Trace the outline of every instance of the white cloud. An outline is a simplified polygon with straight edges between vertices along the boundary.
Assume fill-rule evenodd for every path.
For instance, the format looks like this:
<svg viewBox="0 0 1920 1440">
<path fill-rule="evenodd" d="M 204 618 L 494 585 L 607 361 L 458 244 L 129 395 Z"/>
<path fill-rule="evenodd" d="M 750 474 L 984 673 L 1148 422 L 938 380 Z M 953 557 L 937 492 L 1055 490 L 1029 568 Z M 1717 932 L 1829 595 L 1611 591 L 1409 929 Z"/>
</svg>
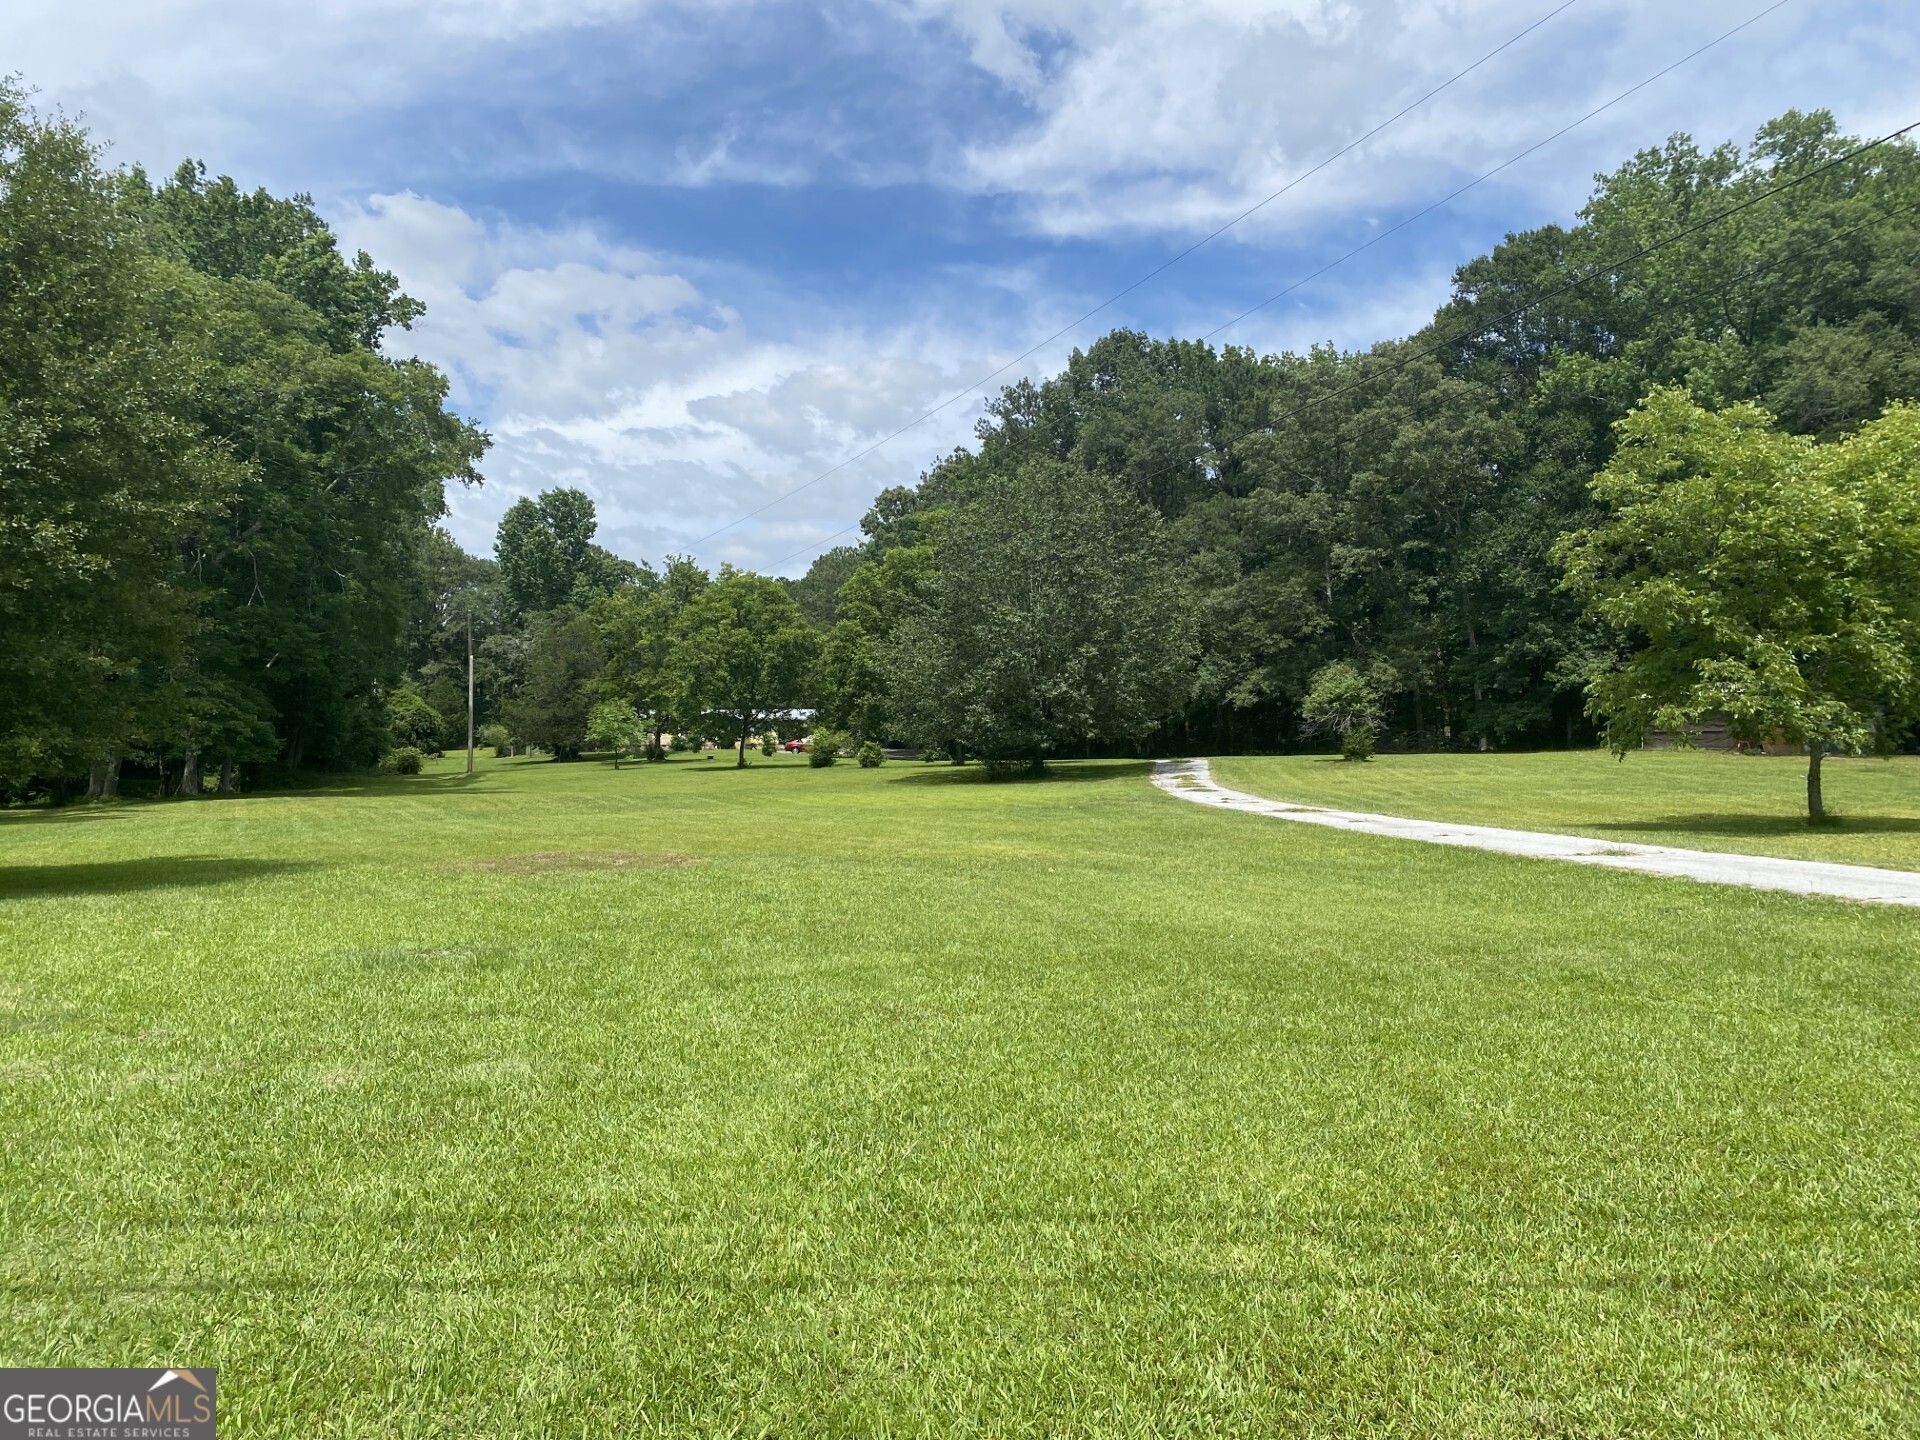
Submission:
<svg viewBox="0 0 1920 1440">
<path fill-rule="evenodd" d="M 1051 235 L 1092 236 L 1132 230 L 1199 234 L 1239 214 L 1548 12 L 1550 0 L 1184 0 L 910 0 L 913 13 L 963 36 L 973 61 L 1026 98 L 1034 118 L 1016 133 L 968 144 L 948 180 L 964 188 L 1016 196 L 1032 229 Z M 1683 7 L 1582 0 L 1236 231 L 1245 240 L 1393 205 L 1490 167 L 1765 8 L 1766 0 L 1702 0 Z M 1867 125 L 1908 96 L 1915 41 L 1907 0 L 1867 0 L 1838 15 L 1791 4 L 1674 73 L 1510 177 L 1543 204 L 1565 207 L 1585 193 L 1591 171 L 1683 127 L 1710 141 L 1744 136 L 1761 120 L 1791 105 L 1836 107 L 1845 122 Z"/>
<path fill-rule="evenodd" d="M 804 330 L 804 339 L 771 339 L 689 279 L 680 265 L 608 239 L 591 229 L 545 230 L 482 221 L 458 208 L 404 193 L 377 196 L 334 217 L 344 244 L 369 250 L 428 306 L 427 316 L 391 344 L 440 365 L 453 379 L 455 405 L 480 416 L 495 435 L 484 491 L 451 496 L 454 530 L 469 548 L 488 550 L 497 516 L 514 497 L 561 484 L 577 484 L 594 497 L 608 543 L 632 557 L 658 559 L 848 459 L 978 376 L 966 366 L 987 349 L 987 338 L 911 318 L 881 333 L 849 323 Z M 698 547 L 702 558 L 765 566 L 848 523 L 884 485 L 913 481 L 922 465 L 967 437 L 978 403 L 955 405 L 880 453 L 849 465 L 763 516 Z"/>
<path fill-rule="evenodd" d="M 87 110 L 121 157 L 163 166 L 185 153 L 281 191 L 315 188 L 350 248 L 363 245 L 431 307 L 407 346 L 449 371 L 458 403 L 497 435 L 484 493 L 454 497 L 461 539 L 485 550 L 495 516 L 517 494 L 574 482 L 596 495 L 610 543 L 640 557 L 682 546 L 855 454 L 1101 297 L 1066 294 L 1045 263 L 1025 264 L 1033 235 L 1183 244 L 1250 205 L 1549 9 L 1549 0 L 829 0 L 787 82 L 780 45 L 817 12 L 752 0 L 274 0 L 76 0 L 4 7 L 0 53 L 54 102 Z M 1565 218 L 1587 193 L 1590 174 L 1681 127 L 1716 142 L 1790 106 L 1833 105 L 1847 126 L 1877 133 L 1905 120 L 1919 48 L 1909 0 L 1796 3 L 1503 177 L 1476 220 L 1449 234 L 1426 221 L 1349 275 L 1344 270 L 1222 337 L 1268 349 L 1330 337 L 1354 345 L 1415 328 L 1444 295 L 1448 255 L 1481 247 L 1493 227 Z M 1234 239 L 1292 257 L 1260 290 L 1277 289 L 1337 241 L 1410 212 L 1763 7 L 1767 0 L 1580 0 L 1573 9 L 1235 231 Z M 671 190 L 748 184 L 789 191 L 830 174 L 840 186 L 893 185 L 922 228 L 904 225 L 892 295 L 913 291 L 908 313 L 879 314 L 881 302 L 795 294 L 776 257 L 760 275 L 727 274 L 707 256 L 669 258 L 615 237 L 613 214 L 635 212 L 600 176 Z M 702 558 L 765 565 L 846 524 L 881 486 L 911 480 L 926 462 L 969 437 L 977 396 L 701 548 Z M 539 193 L 545 214 L 581 213 L 591 223 L 526 225 L 387 189 L 468 196 Z M 1022 368 L 1044 374 L 1100 329 L 1187 302 L 1159 280 Z M 953 194 L 963 197 L 949 265 L 917 253 Z M 1052 253 L 1090 259 L 1086 273 L 1113 275 L 1090 246 Z M 1206 251 L 1168 278 L 1205 277 Z M 1223 319 L 1193 301 L 1196 334 Z"/>
</svg>

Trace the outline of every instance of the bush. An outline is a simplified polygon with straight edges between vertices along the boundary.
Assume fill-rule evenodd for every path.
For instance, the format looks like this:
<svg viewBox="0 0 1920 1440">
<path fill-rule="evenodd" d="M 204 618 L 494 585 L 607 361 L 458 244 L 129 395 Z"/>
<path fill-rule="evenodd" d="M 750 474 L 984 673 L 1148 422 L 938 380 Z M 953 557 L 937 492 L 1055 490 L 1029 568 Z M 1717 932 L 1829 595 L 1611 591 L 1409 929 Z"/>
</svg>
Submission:
<svg viewBox="0 0 1920 1440">
<path fill-rule="evenodd" d="M 845 750 L 851 748 L 851 739 L 843 733 L 831 730 L 820 730 L 812 738 L 808 752 L 809 764 L 816 769 L 833 765 Z"/>
<path fill-rule="evenodd" d="M 410 686 L 402 686 L 389 696 L 386 703 L 388 726 L 399 748 L 426 751 L 439 749 L 446 722 L 418 691 Z"/>
<path fill-rule="evenodd" d="M 512 737 L 506 726 L 496 723 L 489 723 L 478 727 L 476 731 L 476 745 L 492 748 L 497 758 L 509 756 L 512 752 Z"/>
<path fill-rule="evenodd" d="M 861 768 L 876 768 L 884 763 L 885 757 L 879 745 L 874 740 L 868 740 L 860 746 L 857 755 L 857 762 Z"/>
<path fill-rule="evenodd" d="M 772 757 L 779 753 L 778 739 L 771 733 L 762 736 L 760 746 L 761 754 L 766 757 Z"/>
<path fill-rule="evenodd" d="M 1375 736 L 1371 726 L 1361 725 L 1348 730 L 1341 738 L 1341 754 L 1343 761 L 1369 762 L 1375 755 Z"/>
<path fill-rule="evenodd" d="M 397 748 L 389 752 L 381 763 L 380 769 L 387 773 L 399 775 L 416 775 L 420 773 L 423 761 L 421 750 L 410 746 Z"/>
<path fill-rule="evenodd" d="M 674 733 L 670 738 L 670 747 L 673 752 L 680 753 L 689 752 L 699 748 L 699 737 L 686 733 Z"/>
</svg>

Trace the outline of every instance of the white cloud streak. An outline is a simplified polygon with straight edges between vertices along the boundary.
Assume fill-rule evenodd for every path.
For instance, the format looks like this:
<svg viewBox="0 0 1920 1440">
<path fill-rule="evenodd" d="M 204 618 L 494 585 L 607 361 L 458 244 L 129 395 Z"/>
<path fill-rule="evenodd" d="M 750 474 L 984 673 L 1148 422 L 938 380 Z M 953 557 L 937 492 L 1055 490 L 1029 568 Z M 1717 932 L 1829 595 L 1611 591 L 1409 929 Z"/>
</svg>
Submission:
<svg viewBox="0 0 1920 1440">
<path fill-rule="evenodd" d="M 961 367 L 988 344 L 984 336 L 913 321 L 878 332 L 850 324 L 807 331 L 804 339 L 762 338 L 740 314 L 704 293 L 675 262 L 609 240 L 590 228 L 546 230 L 482 221 L 450 205 L 405 194 L 377 196 L 334 217 L 344 243 L 376 254 L 429 309 L 413 331 L 394 336 L 391 350 L 417 353 L 450 374 L 456 405 L 484 416 L 495 437 L 484 491 L 452 496 L 454 530 L 469 548 L 487 550 L 498 515 L 515 497 L 560 484 L 580 485 L 596 500 L 605 537 L 622 553 L 658 559 L 797 486 L 900 427 L 973 377 Z M 852 464 L 748 526 L 739 526 L 701 547 L 702 558 L 763 566 L 838 529 L 883 486 L 914 480 L 920 463 L 966 439 L 978 407 L 961 403 L 916 430 L 912 443 Z"/>
</svg>

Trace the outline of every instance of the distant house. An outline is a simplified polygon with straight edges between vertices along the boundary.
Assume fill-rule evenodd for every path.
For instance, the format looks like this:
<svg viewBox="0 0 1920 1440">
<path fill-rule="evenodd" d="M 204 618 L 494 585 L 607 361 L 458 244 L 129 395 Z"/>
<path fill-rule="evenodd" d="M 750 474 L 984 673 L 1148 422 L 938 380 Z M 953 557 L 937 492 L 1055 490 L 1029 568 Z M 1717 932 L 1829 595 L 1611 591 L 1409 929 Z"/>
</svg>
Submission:
<svg viewBox="0 0 1920 1440">
<path fill-rule="evenodd" d="M 1732 735 L 1729 722 L 1724 716 L 1713 716 L 1703 721 L 1693 732 L 1693 744 L 1696 749 L 1718 751 L 1732 751 L 1738 747 Z M 1668 750 L 1679 748 L 1676 736 L 1670 732 L 1659 730 L 1648 730 L 1642 748 L 1649 750 Z"/>
<path fill-rule="evenodd" d="M 1693 747 L 1702 750 L 1728 752 L 1751 748 L 1751 742 L 1739 741 L 1733 736 L 1728 718 L 1722 715 L 1707 717 L 1693 732 Z M 1670 732 L 1655 729 L 1647 731 L 1642 748 L 1649 750 L 1669 750 L 1678 748 L 1676 736 Z M 1804 754 L 1804 746 L 1790 743 L 1776 736 L 1766 739 L 1759 747 L 1766 755 Z"/>
</svg>

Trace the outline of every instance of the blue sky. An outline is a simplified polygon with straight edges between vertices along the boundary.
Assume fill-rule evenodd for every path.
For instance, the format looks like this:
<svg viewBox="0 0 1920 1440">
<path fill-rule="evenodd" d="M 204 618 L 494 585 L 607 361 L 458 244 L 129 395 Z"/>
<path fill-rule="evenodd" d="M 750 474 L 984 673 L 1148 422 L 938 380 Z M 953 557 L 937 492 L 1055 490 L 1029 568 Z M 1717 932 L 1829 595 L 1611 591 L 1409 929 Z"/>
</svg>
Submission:
<svg viewBox="0 0 1920 1440">
<path fill-rule="evenodd" d="M 472 550 L 487 552 L 498 513 L 518 495 L 572 483 L 594 495 L 612 548 L 651 561 L 673 550 L 793 574 L 884 485 L 908 482 L 972 432 L 977 393 L 746 523 L 708 534 L 861 451 L 1106 298 L 1556 7 L 1560 0 L 831 0 L 817 5 L 639 0 L 315 0 L 74 2 L 0 17 L 0 64 L 93 126 L 114 159 L 166 169 L 189 154 L 245 183 L 310 192 L 344 239 L 395 271 L 430 310 L 395 346 L 443 366 L 459 408 L 495 433 L 484 489 L 450 496 L 452 530 Z M 1860 134 L 1919 120 L 1920 8 L 1908 0 L 1792 0 L 1738 36 L 1221 338 L 1265 350 L 1367 342 L 1415 329 L 1444 297 L 1453 267 L 1515 229 L 1573 217 L 1596 173 L 1680 129 L 1708 142 L 1741 138 L 1783 108 L 1826 106 Z M 995 383 L 1056 370 L 1070 349 L 1121 323 L 1159 334 L 1200 335 L 1758 12 L 1771 0 L 1579 0 L 1476 72 Z"/>
</svg>

